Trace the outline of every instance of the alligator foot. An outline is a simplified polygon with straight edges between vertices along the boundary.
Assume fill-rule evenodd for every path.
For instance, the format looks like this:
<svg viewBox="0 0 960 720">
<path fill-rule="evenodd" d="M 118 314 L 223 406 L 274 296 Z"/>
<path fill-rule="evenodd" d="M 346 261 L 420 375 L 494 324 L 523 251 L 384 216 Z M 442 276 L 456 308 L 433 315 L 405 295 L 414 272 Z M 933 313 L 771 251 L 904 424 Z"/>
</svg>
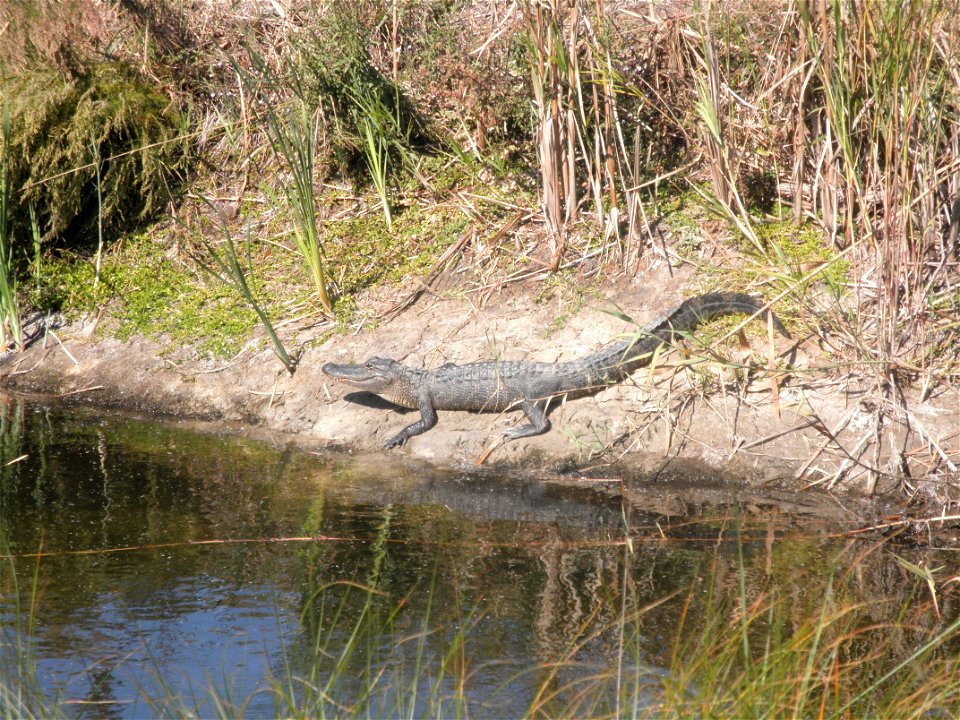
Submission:
<svg viewBox="0 0 960 720">
<path fill-rule="evenodd" d="M 549 420 L 546 416 L 545 409 L 541 402 L 530 400 L 524 400 L 521 404 L 521 408 L 526 416 L 530 423 L 525 425 L 508 429 L 502 434 L 507 438 L 512 440 L 521 438 L 534 436 L 546 433 L 550 429 L 551 425 Z"/>
</svg>

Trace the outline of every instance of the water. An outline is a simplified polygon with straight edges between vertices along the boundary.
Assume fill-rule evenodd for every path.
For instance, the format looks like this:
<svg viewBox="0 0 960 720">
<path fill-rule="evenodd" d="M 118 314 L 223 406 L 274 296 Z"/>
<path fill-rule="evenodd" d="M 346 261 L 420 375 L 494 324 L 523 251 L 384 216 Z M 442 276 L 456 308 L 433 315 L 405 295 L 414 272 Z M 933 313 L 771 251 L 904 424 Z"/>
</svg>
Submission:
<svg viewBox="0 0 960 720">
<path fill-rule="evenodd" d="M 285 716 L 308 701 L 334 715 L 446 714 L 461 706 L 476 716 L 521 716 L 533 706 L 611 711 L 628 677 L 632 702 L 641 707 L 652 701 L 681 634 L 697 634 L 715 597 L 738 597 L 741 577 L 750 596 L 775 589 L 798 599 L 821 597 L 835 557 L 859 557 L 850 585 L 857 596 L 886 599 L 875 613 L 895 615 L 905 594 L 916 593 L 917 581 L 888 551 L 866 552 L 862 542 L 837 536 L 867 520 L 827 497 L 740 493 L 735 513 L 729 486 L 695 477 L 639 480 L 627 484 L 539 475 L 509 476 L 417 465 L 396 454 L 354 458 L 308 451 L 204 428 L 0 397 L 0 519 L 5 560 L 0 560 L 1 681 L 77 717 L 127 718 L 185 714 L 260 717 Z M 953 556 L 903 547 L 895 552 L 916 562 L 956 564 Z"/>
</svg>

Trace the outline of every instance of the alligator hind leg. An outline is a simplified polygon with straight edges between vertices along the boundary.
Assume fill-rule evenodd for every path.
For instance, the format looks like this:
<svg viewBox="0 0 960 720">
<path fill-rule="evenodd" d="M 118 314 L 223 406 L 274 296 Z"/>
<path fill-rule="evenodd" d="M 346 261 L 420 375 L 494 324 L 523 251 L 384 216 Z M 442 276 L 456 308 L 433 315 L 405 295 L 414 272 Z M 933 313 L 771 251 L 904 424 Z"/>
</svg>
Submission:
<svg viewBox="0 0 960 720">
<path fill-rule="evenodd" d="M 509 439 L 517 439 L 539 435 L 547 432 L 551 426 L 550 422 L 546 415 L 545 406 L 544 401 L 524 400 L 521 404 L 521 408 L 530 423 L 528 424 L 508 429 L 502 434 Z"/>
</svg>

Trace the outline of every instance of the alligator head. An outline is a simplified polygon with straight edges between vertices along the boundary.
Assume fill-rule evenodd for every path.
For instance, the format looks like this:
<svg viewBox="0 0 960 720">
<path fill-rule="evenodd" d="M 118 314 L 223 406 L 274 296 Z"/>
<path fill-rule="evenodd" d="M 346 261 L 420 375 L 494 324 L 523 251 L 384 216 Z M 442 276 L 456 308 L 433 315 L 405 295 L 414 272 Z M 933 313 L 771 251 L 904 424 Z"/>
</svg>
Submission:
<svg viewBox="0 0 960 720">
<path fill-rule="evenodd" d="M 418 408 L 411 385 L 410 370 L 395 360 L 373 356 L 362 364 L 344 364 L 326 363 L 321 369 L 324 374 L 358 389 L 378 395 L 389 401 L 406 408 Z"/>
</svg>

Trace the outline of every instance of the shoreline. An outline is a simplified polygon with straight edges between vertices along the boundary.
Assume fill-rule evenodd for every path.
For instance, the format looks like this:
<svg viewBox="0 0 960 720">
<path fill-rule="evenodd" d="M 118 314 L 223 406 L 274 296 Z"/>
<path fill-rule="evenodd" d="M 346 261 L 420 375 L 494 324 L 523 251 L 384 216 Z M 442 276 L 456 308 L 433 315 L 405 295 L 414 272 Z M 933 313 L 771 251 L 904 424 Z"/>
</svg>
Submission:
<svg viewBox="0 0 960 720">
<path fill-rule="evenodd" d="M 498 414 L 441 411 L 438 426 L 389 452 L 437 463 L 586 470 L 613 463 L 640 472 L 656 472 L 681 459 L 746 478 L 748 483 L 769 483 L 799 491 L 813 486 L 869 495 L 896 496 L 903 490 L 895 472 L 898 463 L 921 469 L 926 458 L 910 450 L 927 439 L 929 454 L 959 458 L 955 429 L 960 407 L 946 392 L 924 402 L 909 400 L 901 422 L 876 408 L 869 378 L 795 372 L 774 385 L 763 373 L 745 383 L 730 368 L 702 356 L 673 351 L 658 360 L 657 367 L 640 369 L 626 382 L 577 400 L 560 401 L 550 414 L 553 429 L 544 435 L 503 443 L 501 432 L 524 418 L 520 410 Z M 9 353 L 0 360 L 0 387 L 11 392 L 55 396 L 68 403 L 129 409 L 144 414 L 235 423 L 289 436 L 298 443 L 380 453 L 384 441 L 416 418 L 416 411 L 400 411 L 384 401 L 330 381 L 320 373 L 324 362 L 360 362 L 372 355 L 388 356 L 417 368 L 495 358 L 557 362 L 593 352 L 632 328 L 603 310 L 603 301 L 577 309 L 556 331 L 544 333 L 563 308 L 550 302 L 535 304 L 528 293 L 517 289 L 502 293 L 482 309 L 461 297 L 423 299 L 387 323 L 349 335 L 335 334 L 303 353 L 294 376 L 287 373 L 266 342 L 230 361 L 201 360 L 188 347 L 172 351 L 141 336 L 124 343 L 112 338 L 92 339 L 82 325 L 62 327 L 53 338 L 37 340 L 21 354 Z M 684 296 L 679 287 L 664 287 L 640 301 L 634 288 L 609 289 L 620 307 L 641 324 Z M 764 341 L 758 328 L 736 362 L 763 364 Z M 777 353 L 791 352 L 793 368 L 811 363 L 801 343 L 792 348 L 778 336 Z M 914 470 L 912 479 L 938 492 L 948 488 L 939 472 L 925 478 Z"/>
</svg>

